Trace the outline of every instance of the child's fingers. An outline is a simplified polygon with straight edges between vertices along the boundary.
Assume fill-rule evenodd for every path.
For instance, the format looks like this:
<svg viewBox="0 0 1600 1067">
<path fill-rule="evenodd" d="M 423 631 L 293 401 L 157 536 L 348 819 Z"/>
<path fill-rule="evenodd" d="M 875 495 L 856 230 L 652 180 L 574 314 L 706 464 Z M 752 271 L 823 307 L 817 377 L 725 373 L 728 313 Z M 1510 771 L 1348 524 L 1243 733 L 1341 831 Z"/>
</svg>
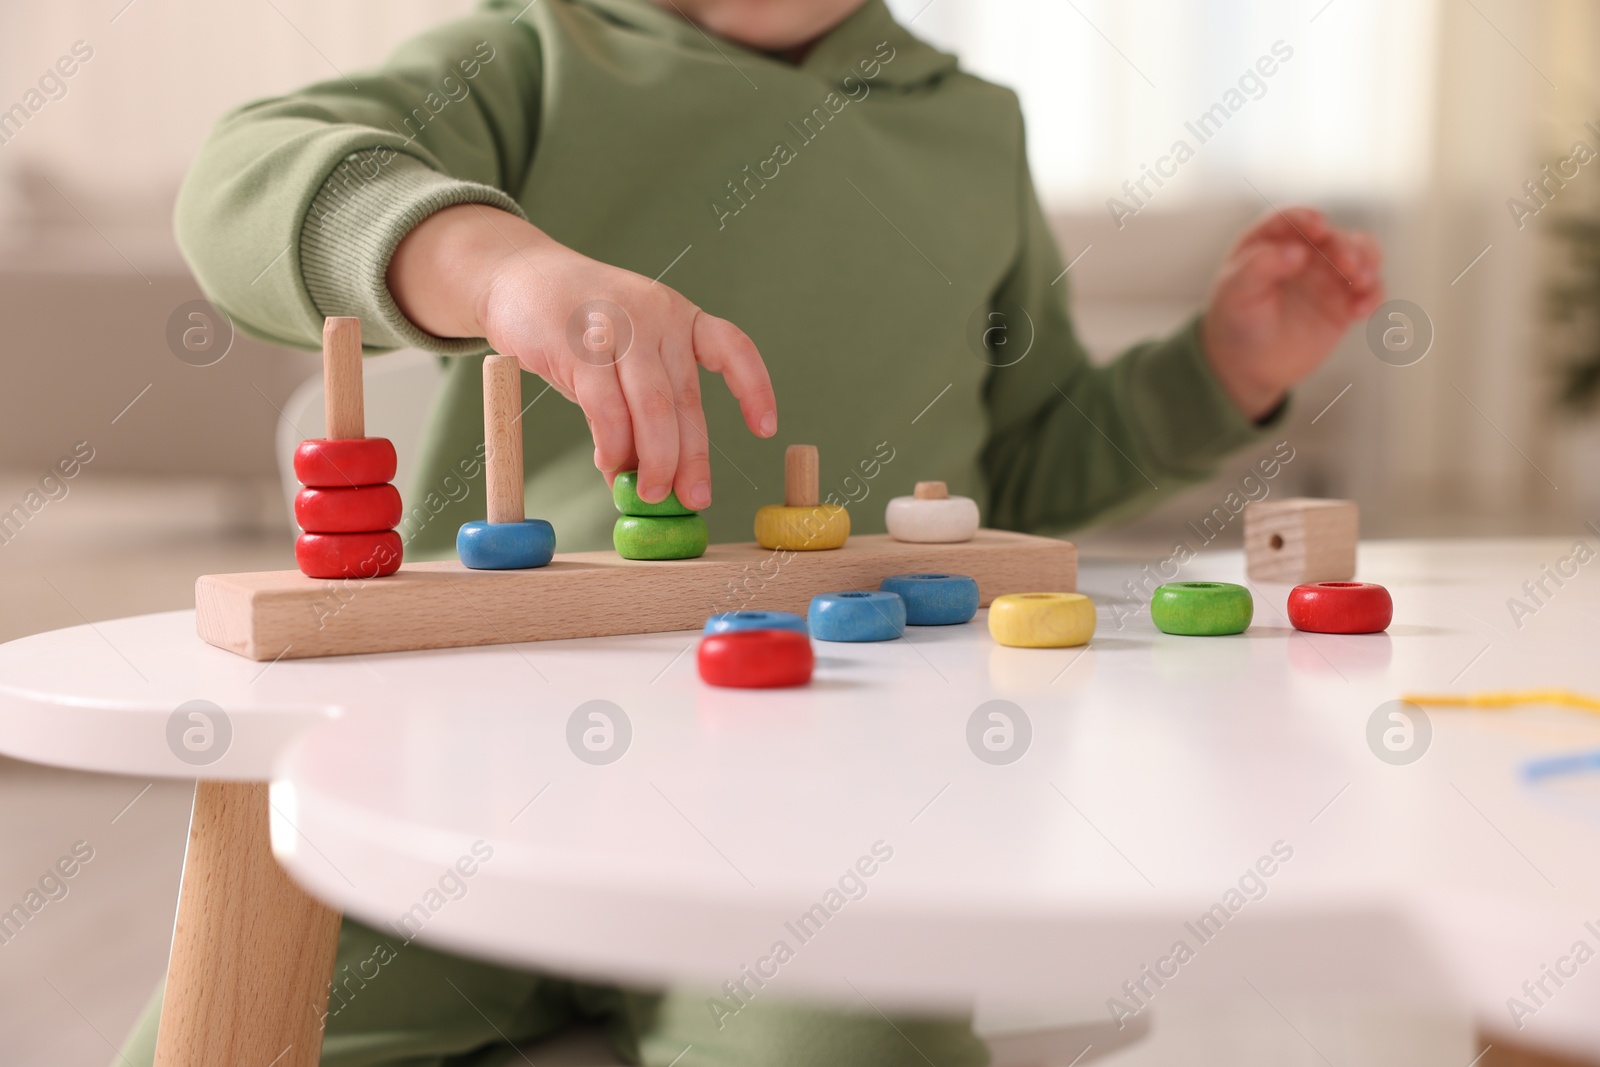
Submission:
<svg viewBox="0 0 1600 1067">
<path fill-rule="evenodd" d="M 1317 243 L 1317 247 L 1335 267 L 1345 282 L 1354 290 L 1363 290 L 1372 284 L 1375 274 L 1360 246 L 1351 235 L 1334 230 L 1330 232 L 1325 238 Z"/>
<path fill-rule="evenodd" d="M 1352 251 L 1364 270 L 1369 286 L 1376 283 L 1383 264 L 1383 255 L 1381 246 L 1371 234 L 1364 232 L 1355 232 L 1347 235 Z"/>
<path fill-rule="evenodd" d="M 702 404 L 699 373 L 687 333 L 676 333 L 663 344 L 663 362 L 676 408 L 679 435 L 677 472 L 673 486 L 681 503 L 693 510 L 702 510 L 711 504 L 711 474 L 709 460 L 709 440 Z"/>
<path fill-rule="evenodd" d="M 638 491 L 641 499 L 653 504 L 663 500 L 672 489 L 679 461 L 679 441 L 678 420 L 670 383 L 663 367 L 660 350 L 655 343 L 641 345 L 642 338 L 637 338 L 632 351 L 617 364 L 618 375 L 631 421 L 633 444 L 638 458 Z"/>
<path fill-rule="evenodd" d="M 1229 276 L 1224 279 L 1224 286 L 1233 299 L 1249 302 L 1266 296 L 1284 280 L 1300 271 L 1314 252 L 1303 241 L 1285 241 L 1279 242 L 1262 242 L 1244 251 L 1235 258 Z"/>
<path fill-rule="evenodd" d="M 772 437 L 777 431 L 777 405 L 769 374 L 753 341 L 741 330 L 729 321 L 698 311 L 695 316 L 692 331 L 694 356 L 699 365 L 723 376 L 731 392 L 739 402 L 747 426 L 760 437 Z"/>
<path fill-rule="evenodd" d="M 595 444 L 595 464 L 601 471 L 609 473 L 625 468 L 633 457 L 634 447 L 629 409 L 613 366 L 583 365 L 576 369 L 574 376 L 574 392 L 589 424 Z"/>
</svg>

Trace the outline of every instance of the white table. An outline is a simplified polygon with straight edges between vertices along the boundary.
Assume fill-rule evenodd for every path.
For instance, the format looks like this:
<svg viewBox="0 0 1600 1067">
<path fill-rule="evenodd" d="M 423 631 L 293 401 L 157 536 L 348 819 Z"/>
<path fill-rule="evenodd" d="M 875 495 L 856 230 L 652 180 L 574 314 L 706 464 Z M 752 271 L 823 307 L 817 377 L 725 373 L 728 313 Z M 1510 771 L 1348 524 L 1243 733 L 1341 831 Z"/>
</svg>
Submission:
<svg viewBox="0 0 1600 1067">
<path fill-rule="evenodd" d="M 1428 1007 L 1469 1004 L 1483 1029 L 1538 1048 L 1589 1051 L 1600 1045 L 1600 973 L 1571 982 L 1516 1030 L 1505 1001 L 1580 938 L 1600 948 L 1600 808 L 1572 808 L 1568 782 L 1532 788 L 1518 779 L 1526 759 L 1600 744 L 1600 718 L 1549 709 L 1500 714 L 1433 711 L 1428 752 L 1412 765 L 1385 764 L 1368 746 L 1368 718 L 1402 691 L 1562 686 L 1600 692 L 1600 668 L 1592 651 L 1600 586 L 1584 573 L 1517 631 L 1503 602 L 1569 543 L 1365 545 L 1362 575 L 1392 588 L 1398 616 L 1387 636 L 1337 637 L 1296 633 L 1283 618 L 1286 587 L 1257 587 L 1257 624 L 1239 639 L 1176 638 L 1156 633 L 1143 612 L 1117 629 L 1110 606 L 1133 567 L 1086 566 L 1081 585 L 1101 603 L 1100 631 L 1087 652 L 997 648 L 982 625 L 912 630 L 906 643 L 819 646 L 818 678 L 807 690 L 755 693 L 710 689 L 696 679 L 691 634 L 672 634 L 372 659 L 378 682 L 364 706 L 297 740 L 277 769 L 274 851 L 314 896 L 432 944 L 519 965 L 642 982 L 700 983 L 715 989 L 755 968 L 779 940 L 796 950 L 764 991 L 869 1000 L 879 1007 L 1051 1002 L 1107 1018 L 1110 996 L 1137 1007 L 1124 988 L 1184 939 L 1196 954 L 1149 999 L 1152 1006 L 1220 996 L 1360 996 Z M 1012 765 L 987 765 L 968 746 L 968 721 L 979 704 L 1001 697 L 1024 708 L 1034 729 L 1030 750 Z M 610 700 L 627 712 L 633 737 L 621 759 L 598 767 L 576 758 L 568 743 L 568 717 L 587 700 Z M 853 899 L 804 943 L 793 925 L 878 840 L 895 850 Z M 1206 944 L 1189 927 L 1280 840 L 1294 853 Z M 477 841 L 492 849 L 454 901 L 426 895 Z M 1185 577 L 1241 580 L 1239 556 L 1217 554 L 1186 569 Z"/>
<path fill-rule="evenodd" d="M 1155 634 L 1143 612 L 1116 626 L 1112 606 L 1137 567 L 1085 566 L 1081 587 L 1101 601 L 1101 631 L 1087 651 L 998 649 L 981 626 L 912 631 L 910 640 L 874 646 L 819 645 L 818 680 L 806 690 L 754 693 L 707 689 L 694 676 L 691 633 L 266 664 L 246 661 L 199 643 L 185 612 L 56 631 L 0 646 L 0 752 L 78 769 L 201 778 L 172 967 L 242 992 L 228 1005 L 184 995 L 193 1063 L 232 1033 L 293 1026 L 248 1000 L 273 985 L 321 994 L 338 914 L 280 887 L 224 909 L 225 890 L 275 877 L 259 846 L 268 810 L 259 782 L 279 756 L 270 821 L 277 856 L 315 896 L 373 922 L 409 920 L 421 940 L 499 959 L 621 979 L 712 983 L 737 979 L 781 938 L 797 950 L 771 980 L 773 991 L 870 998 L 881 1006 L 966 1005 L 977 999 L 1072 1003 L 1098 1013 L 1131 982 L 1182 938 L 1198 949 L 1150 1003 L 1256 987 L 1263 997 L 1318 990 L 1471 1004 L 1486 1031 L 1512 1030 L 1505 1001 L 1568 949 L 1600 915 L 1600 823 L 1567 783 L 1531 788 L 1517 779 L 1524 759 L 1600 744 L 1600 719 L 1547 709 L 1498 716 L 1435 711 L 1428 754 L 1408 767 L 1380 762 L 1365 739 L 1372 710 L 1404 689 L 1557 687 L 1600 692 L 1600 669 L 1589 649 L 1600 602 L 1587 568 L 1515 630 L 1504 600 L 1570 550 L 1567 542 L 1364 544 L 1361 576 L 1391 586 L 1398 612 L 1388 636 L 1348 638 L 1295 634 L 1281 617 L 1284 588 L 1258 587 L 1257 625 L 1242 638 L 1184 639 Z M 1600 963 L 1541 1005 L 1514 1039 L 1554 1051 L 1600 1045 Z M 591 698 L 627 708 L 633 737 L 623 758 L 603 766 L 580 761 L 566 743 L 570 713 Z M 1009 766 L 981 762 L 966 741 L 973 709 L 994 698 L 1022 706 L 1034 727 L 1029 751 Z M 1185 929 L 1280 839 L 1295 853 L 1208 944 Z M 880 839 L 895 853 L 806 944 L 784 929 Z M 232 736 L 220 757 L 168 744 L 173 709 L 198 698 L 222 707 Z M 306 937 L 264 945 L 216 982 L 220 959 L 298 907 Z M 493 849 L 456 898 L 432 909 L 428 891 L 478 840 Z M 1221 553 L 1187 566 L 1182 577 L 1238 578 L 1239 558 Z M 302 1041 L 281 1063 L 315 1063 Z"/>
</svg>

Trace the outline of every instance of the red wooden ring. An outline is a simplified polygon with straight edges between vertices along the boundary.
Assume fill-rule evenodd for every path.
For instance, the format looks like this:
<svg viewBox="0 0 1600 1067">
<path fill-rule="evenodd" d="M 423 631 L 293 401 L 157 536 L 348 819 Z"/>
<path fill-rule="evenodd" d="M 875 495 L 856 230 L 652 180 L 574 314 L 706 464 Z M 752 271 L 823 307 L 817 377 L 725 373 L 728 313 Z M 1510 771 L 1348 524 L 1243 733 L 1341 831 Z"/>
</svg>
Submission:
<svg viewBox="0 0 1600 1067">
<path fill-rule="evenodd" d="M 352 488 L 304 488 L 296 495 L 294 511 L 297 523 L 303 531 L 310 533 L 354 533 L 391 530 L 398 525 L 402 512 L 402 501 L 398 490 L 390 484 Z"/>
<path fill-rule="evenodd" d="M 396 473 L 397 457 L 392 443 L 386 438 L 368 437 L 353 439 L 309 439 L 301 442 L 295 450 L 294 468 L 297 479 L 302 485 L 318 488 L 345 488 L 381 485 L 392 481 Z"/>
<path fill-rule="evenodd" d="M 701 641 L 697 653 L 697 667 L 702 680 L 712 685 L 743 688 L 770 688 L 804 685 L 810 680 L 815 663 L 810 638 L 793 630 L 746 630 L 705 636 Z"/>
<path fill-rule="evenodd" d="M 398 533 L 390 531 L 347 533 L 302 533 L 296 541 L 295 554 L 300 570 L 309 577 L 323 579 L 366 579 L 386 576 L 397 572 L 402 562 L 403 546 Z"/>
<path fill-rule="evenodd" d="M 1385 630 L 1392 621 L 1393 609 L 1391 596 L 1384 586 L 1372 583 L 1350 582 L 1323 582 L 1298 585 L 1291 592 L 1288 599 L 1288 617 L 1297 630 L 1316 633 L 1345 634 L 1375 633 Z"/>
</svg>

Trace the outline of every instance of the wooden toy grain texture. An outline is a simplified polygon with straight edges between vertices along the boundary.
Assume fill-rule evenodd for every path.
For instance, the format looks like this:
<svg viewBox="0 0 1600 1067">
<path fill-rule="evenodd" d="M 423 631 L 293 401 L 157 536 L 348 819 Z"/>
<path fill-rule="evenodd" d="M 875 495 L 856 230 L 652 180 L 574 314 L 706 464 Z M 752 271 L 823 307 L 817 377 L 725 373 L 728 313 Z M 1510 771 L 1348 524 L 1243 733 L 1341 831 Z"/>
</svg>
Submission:
<svg viewBox="0 0 1600 1067">
<path fill-rule="evenodd" d="M 154 1062 L 164 1067 L 204 1067 L 272 1061 L 274 1067 L 316 1067 L 320 1059 L 323 1010 L 326 1006 L 341 920 L 339 913 L 312 899 L 285 874 L 270 852 L 267 783 L 203 781 L 197 783 Z"/>
<path fill-rule="evenodd" d="M 325 435 L 329 440 L 364 438 L 364 396 L 361 330 L 360 319 L 353 317 L 330 317 L 325 320 L 323 338 L 325 414 Z"/>
<path fill-rule="evenodd" d="M 910 572 L 943 572 L 970 575 L 978 582 L 982 604 L 1007 593 L 1041 590 L 1075 591 L 1078 552 L 1068 541 L 986 529 L 966 543 L 909 546 L 879 534 L 852 538 L 847 548 L 828 552 L 781 552 L 748 543 L 712 545 L 700 559 L 663 562 L 622 560 L 612 551 L 560 554 L 544 569 L 517 571 L 471 571 L 454 561 L 411 564 L 381 581 L 325 582 L 290 571 L 204 576 L 196 584 L 196 632 L 209 643 L 255 660 L 386 652 L 698 629 L 712 612 L 744 609 L 804 612 L 815 593 L 850 589 L 873 590 L 888 575 Z"/>
<path fill-rule="evenodd" d="M 811 445 L 790 445 L 785 451 L 785 505 L 789 507 L 815 507 L 820 501 L 820 472 L 818 448 Z"/>
<path fill-rule="evenodd" d="M 521 523 L 525 517 L 522 439 L 518 420 L 521 404 L 520 365 L 515 357 L 496 354 L 485 357 L 483 368 L 487 518 L 488 523 Z"/>
<path fill-rule="evenodd" d="M 1344 500 L 1293 498 L 1279 501 L 1261 501 L 1247 504 L 1244 513 L 1244 547 L 1247 575 L 1254 581 L 1288 584 L 1349 580 L 1355 577 L 1357 547 L 1359 539 L 1359 509 L 1354 502 Z"/>
</svg>

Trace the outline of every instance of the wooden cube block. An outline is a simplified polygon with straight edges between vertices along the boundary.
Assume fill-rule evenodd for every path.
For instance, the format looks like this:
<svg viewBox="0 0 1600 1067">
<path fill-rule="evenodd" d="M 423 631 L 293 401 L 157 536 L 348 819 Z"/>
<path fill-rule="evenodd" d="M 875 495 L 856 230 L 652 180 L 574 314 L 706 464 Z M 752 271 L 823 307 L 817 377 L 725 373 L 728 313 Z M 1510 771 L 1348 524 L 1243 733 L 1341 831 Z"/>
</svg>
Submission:
<svg viewBox="0 0 1600 1067">
<path fill-rule="evenodd" d="M 1359 522 L 1358 507 L 1353 501 L 1297 498 L 1276 501 L 1249 502 L 1244 510 L 1244 546 L 1247 574 L 1254 581 L 1289 584 L 1349 580 L 1355 577 Z"/>
</svg>

